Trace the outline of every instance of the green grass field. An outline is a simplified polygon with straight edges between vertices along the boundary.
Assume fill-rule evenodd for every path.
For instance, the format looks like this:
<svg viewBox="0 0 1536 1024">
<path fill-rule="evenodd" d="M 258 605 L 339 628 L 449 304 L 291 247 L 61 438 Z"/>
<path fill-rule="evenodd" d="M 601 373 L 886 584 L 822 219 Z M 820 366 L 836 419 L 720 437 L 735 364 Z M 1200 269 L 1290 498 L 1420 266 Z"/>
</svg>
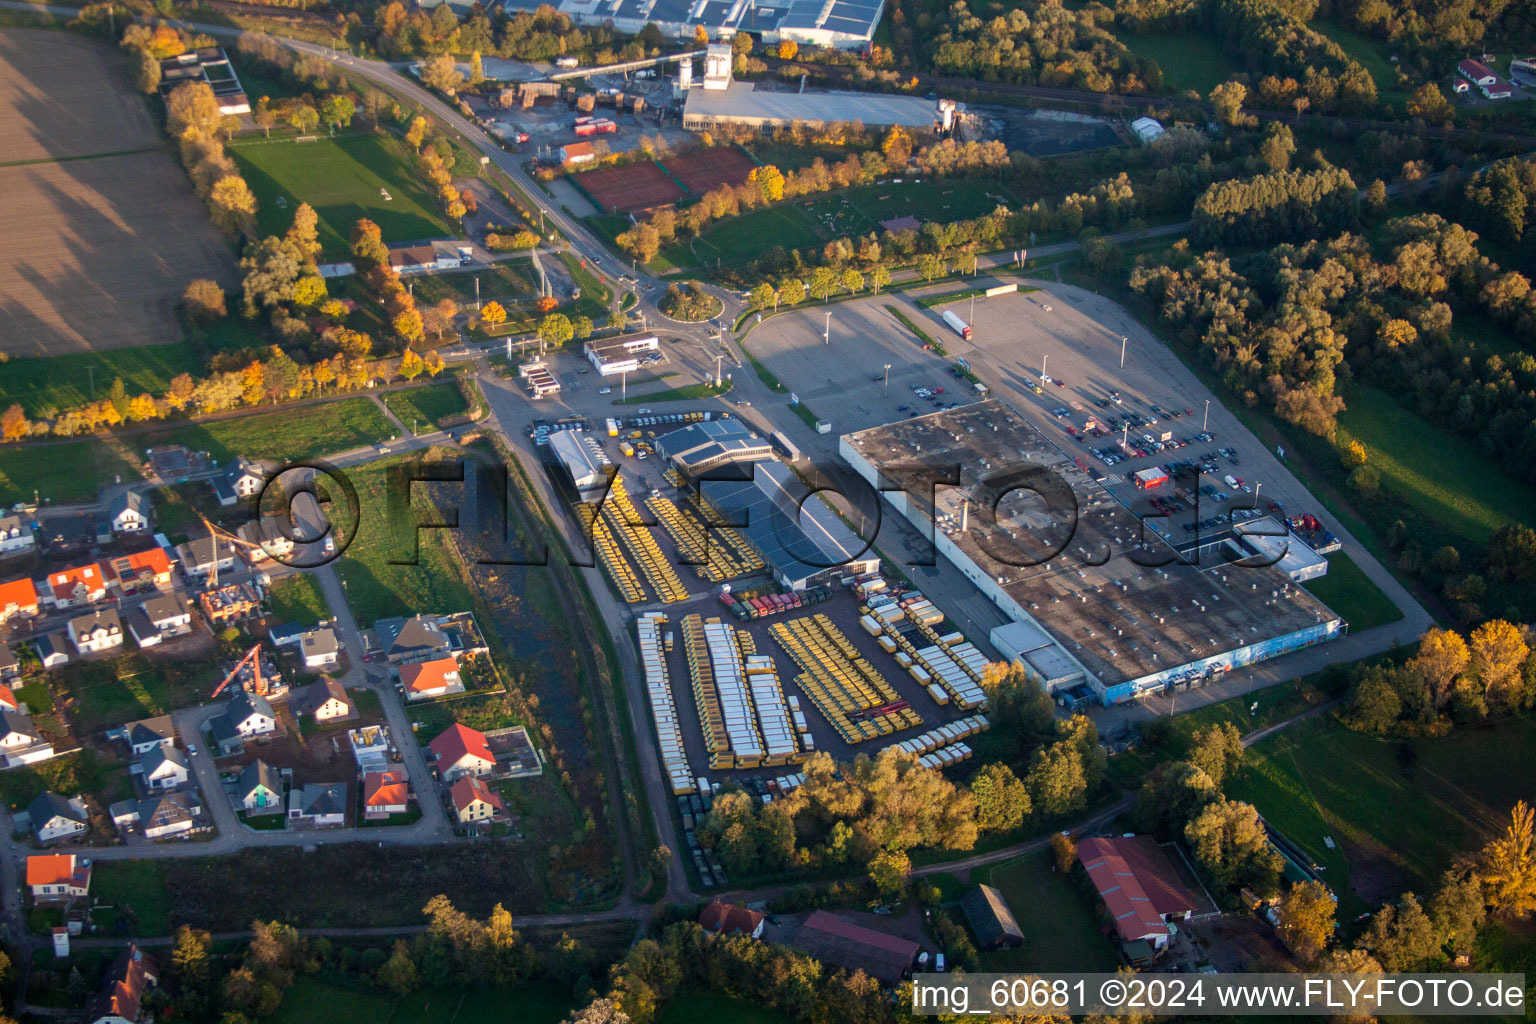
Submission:
<svg viewBox="0 0 1536 1024">
<path fill-rule="evenodd" d="M 513 988 L 423 988 L 401 999 L 379 988 L 364 986 L 355 975 L 324 971 L 319 975 L 299 977 L 271 1019 L 271 1024 L 309 1024 L 321 1020 L 336 1024 L 448 1024 L 476 1020 L 491 1022 L 515 1019 L 521 1024 L 557 1024 L 572 1010 L 572 995 L 561 986 L 545 981 L 526 981 Z"/>
<path fill-rule="evenodd" d="M 776 206 L 755 211 L 713 225 L 694 241 L 691 247 L 687 244 L 672 245 L 663 251 L 662 257 L 674 266 L 683 267 L 707 265 L 718 261 L 733 262 L 758 258 L 776 247 L 806 249 L 820 246 L 822 238 L 798 207 Z"/>
<path fill-rule="evenodd" d="M 304 625 L 312 625 L 331 616 L 330 610 L 317 579 L 311 573 L 297 572 L 275 578 L 271 587 L 271 609 L 272 621 L 279 623 L 298 623 Z"/>
<path fill-rule="evenodd" d="M 1347 409 L 1339 418 L 1340 442 L 1358 438 L 1368 449 L 1370 463 L 1380 471 L 1383 483 L 1412 507 L 1446 528 L 1445 543 L 1457 545 L 1469 540 L 1483 546 L 1496 528 L 1509 521 L 1527 521 L 1536 501 L 1536 488 L 1503 475 L 1488 456 L 1467 441 L 1422 419 L 1382 391 L 1362 387 L 1351 390 Z"/>
<path fill-rule="evenodd" d="M 1341 919 L 1406 888 L 1424 894 L 1457 854 L 1475 852 L 1484 840 L 1507 822 L 1509 809 L 1517 799 L 1530 797 L 1529 780 L 1536 771 L 1536 719 L 1503 720 L 1486 727 L 1460 730 L 1446 738 L 1421 740 L 1384 738 L 1347 731 L 1330 715 L 1297 726 L 1251 748 L 1252 767 L 1228 785 L 1228 795 L 1250 802 L 1290 839 L 1327 867 L 1326 877 L 1341 896 Z M 1333 836 L 1337 849 L 1328 850 L 1323 836 Z"/>
<path fill-rule="evenodd" d="M 1391 601 L 1344 552 L 1340 551 L 1327 556 L 1329 571 L 1325 577 L 1304 584 L 1305 588 L 1344 619 L 1352 631 L 1358 631 L 1398 621 L 1403 618 L 1401 611 Z"/>
<path fill-rule="evenodd" d="M 382 399 L 387 408 L 416 434 L 433 432 L 444 422 L 452 418 L 462 416 L 468 412 L 468 406 L 456 382 L 450 380 L 388 393 Z"/>
<path fill-rule="evenodd" d="M 1122 33 L 1117 37 L 1136 56 L 1155 61 L 1162 71 L 1165 87 L 1178 92 L 1193 90 L 1204 96 L 1234 73 L 1243 69 L 1230 58 L 1216 39 L 1204 34 L 1160 32 L 1142 35 Z"/>
<path fill-rule="evenodd" d="M 332 138 L 323 136 L 311 143 L 262 140 L 235 144 L 229 150 L 259 202 L 258 228 L 262 234 L 280 234 L 291 225 L 294 208 L 301 202 L 308 202 L 319 215 L 319 237 L 325 255 L 344 254 L 352 227 L 360 217 L 375 220 L 387 242 L 404 242 L 449 235 L 451 231 L 413 166 L 405 144 L 386 135 L 357 134 Z"/>
<path fill-rule="evenodd" d="M 182 444 L 196 451 L 206 451 L 221 461 L 236 455 L 282 463 L 323 456 L 378 443 L 391 437 L 396 431 L 372 399 L 355 397 L 298 409 L 247 415 L 203 423 L 175 426 L 136 438 L 135 447 L 142 448 L 163 444 Z"/>
<path fill-rule="evenodd" d="M 111 482 L 119 474 L 125 482 L 140 478 L 136 468 L 129 463 L 126 448 L 96 441 L 80 441 L 29 447 L 0 447 L 0 504 L 7 505 L 36 497 L 56 503 L 67 503 L 95 500 L 99 487 Z"/>
<path fill-rule="evenodd" d="M 1021 947 L 981 953 L 983 972 L 1042 971 L 1113 971 L 1120 961 L 1114 943 L 1103 934 L 1092 896 L 1080 890 L 1069 877 L 1055 873 L 1052 854 L 1044 852 L 1007 861 L 992 868 L 987 882 L 999 888 L 1019 918 L 1025 939 Z"/>
<path fill-rule="evenodd" d="M 712 384 L 701 383 L 681 386 L 642 395 L 638 395 L 619 400 L 616 404 L 639 404 L 653 402 L 688 401 L 702 400 L 723 395 L 731 390 L 733 382 L 727 381 L 723 386 L 717 387 Z"/>
<path fill-rule="evenodd" d="M 170 912 L 171 901 L 153 861 L 117 861 L 109 872 L 94 872 L 92 895 L 98 903 L 118 907 L 131 906 L 136 926 L 128 934 L 141 935 L 163 935 L 171 933 Z"/>
<path fill-rule="evenodd" d="M 472 600 L 443 530 L 419 530 L 419 565 L 390 565 L 410 557 L 413 530 L 407 525 L 397 531 L 389 518 L 386 501 L 387 467 L 405 460 L 391 459 L 359 467 L 349 472 L 361 505 L 357 538 L 337 564 L 348 589 L 348 601 L 360 624 L 369 625 L 380 618 L 424 612 L 451 612 L 471 609 Z M 412 488 L 418 517 L 427 521 L 439 518 L 429 500 L 433 485 L 419 484 Z M 439 485 L 446 500 L 453 500 L 457 485 Z"/>
</svg>

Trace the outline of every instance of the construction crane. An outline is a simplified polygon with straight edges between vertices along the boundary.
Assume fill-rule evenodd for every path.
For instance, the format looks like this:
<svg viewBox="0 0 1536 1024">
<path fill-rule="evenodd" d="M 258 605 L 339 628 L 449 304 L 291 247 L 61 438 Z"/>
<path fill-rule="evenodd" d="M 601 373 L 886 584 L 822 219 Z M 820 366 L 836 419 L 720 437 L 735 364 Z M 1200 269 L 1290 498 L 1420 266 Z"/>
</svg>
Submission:
<svg viewBox="0 0 1536 1024">
<path fill-rule="evenodd" d="M 251 666 L 253 675 L 253 690 L 259 694 L 263 692 L 265 688 L 261 672 L 260 660 L 261 646 L 259 642 L 247 651 L 213 692 L 210 699 L 216 699 L 219 695 L 249 662 Z"/>
<path fill-rule="evenodd" d="M 210 589 L 218 589 L 218 537 L 244 549 L 262 551 L 265 555 L 265 550 L 260 544 L 247 541 L 236 535 L 216 526 L 205 516 L 199 513 L 199 518 L 209 533 L 211 566 L 208 585 Z"/>
</svg>

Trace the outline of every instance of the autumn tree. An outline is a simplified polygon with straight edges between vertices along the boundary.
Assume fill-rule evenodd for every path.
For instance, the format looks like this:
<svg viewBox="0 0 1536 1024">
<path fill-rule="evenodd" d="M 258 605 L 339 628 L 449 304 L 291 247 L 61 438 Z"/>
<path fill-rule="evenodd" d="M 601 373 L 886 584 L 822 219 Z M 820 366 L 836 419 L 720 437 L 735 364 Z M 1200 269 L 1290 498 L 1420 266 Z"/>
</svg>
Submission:
<svg viewBox="0 0 1536 1024">
<path fill-rule="evenodd" d="M 417 988 L 419 981 L 416 965 L 412 957 L 409 945 L 404 939 L 398 939 L 393 945 L 390 957 L 375 971 L 374 982 L 394 995 L 401 997 L 409 994 Z"/>
<path fill-rule="evenodd" d="M 1202 809 L 1185 827 L 1184 836 L 1195 856 L 1220 884 L 1227 887 L 1249 886 L 1262 894 L 1276 891 L 1283 863 L 1279 854 L 1270 843 L 1266 832 L 1255 808 L 1249 804 L 1220 797 Z"/>
<path fill-rule="evenodd" d="M 493 300 L 486 303 L 480 310 L 480 319 L 489 329 L 493 330 L 506 322 L 508 315 L 503 306 L 498 302 Z"/>
<path fill-rule="evenodd" d="M 1478 932 L 1487 917 L 1482 881 L 1476 871 L 1451 869 L 1443 873 L 1440 886 L 1429 901 L 1427 909 L 1439 940 L 1459 954 L 1471 952 Z"/>
<path fill-rule="evenodd" d="M 1386 904 L 1377 911 L 1360 940 L 1360 946 L 1371 953 L 1387 971 L 1396 972 L 1422 970 L 1440 957 L 1440 945 L 1433 924 L 1413 892 L 1408 892 L 1395 904 Z"/>
<path fill-rule="evenodd" d="M 563 313 L 551 313 L 540 322 L 538 329 L 538 335 L 543 343 L 552 347 L 559 347 L 572 339 L 574 330 L 568 318 Z"/>
<path fill-rule="evenodd" d="M 785 178 L 781 171 L 771 163 L 754 168 L 749 174 L 749 180 L 755 183 L 763 203 L 772 203 L 783 199 L 785 194 Z"/>
<path fill-rule="evenodd" d="M 780 59 L 787 60 L 794 60 L 798 54 L 798 44 L 793 40 L 781 40 L 777 48 L 777 55 Z"/>
<path fill-rule="evenodd" d="M 131 76 L 134 88 L 148 96 L 158 92 L 162 79 L 162 70 L 159 61 L 147 52 L 139 51 L 133 57 Z"/>
<path fill-rule="evenodd" d="M 1028 791 L 1009 766 L 1000 762 L 985 765 L 971 782 L 971 791 L 976 799 L 976 818 L 978 827 L 985 831 L 1007 831 L 1019 827 L 1032 810 Z"/>
<path fill-rule="evenodd" d="M 188 284 L 183 294 L 183 305 L 188 316 L 197 324 L 205 326 L 226 316 L 227 312 L 226 296 L 222 287 L 215 281 L 208 279 L 196 279 Z"/>
<path fill-rule="evenodd" d="M 206 137 L 213 137 L 220 128 L 222 118 L 217 99 L 209 85 L 202 82 L 186 82 L 172 89 L 166 99 L 167 121 L 167 132 L 175 139 L 180 139 L 188 129 L 194 129 Z"/>
<path fill-rule="evenodd" d="M 1520 629 L 1511 623 L 1501 620 L 1491 620 L 1474 629 L 1468 639 L 1468 672 L 1481 688 L 1486 699 L 1494 707 L 1518 708 L 1522 702 L 1520 692 L 1523 683 L 1522 668 L 1531 651 Z"/>
<path fill-rule="evenodd" d="M 1428 689 L 1431 705 L 1436 710 L 1443 709 L 1450 699 L 1455 681 L 1469 665 L 1470 653 L 1464 640 L 1455 631 L 1432 627 L 1420 636 L 1417 654 L 1405 664 L 1405 668 L 1424 682 Z"/>
<path fill-rule="evenodd" d="M 1069 874 L 1078 857 L 1077 847 L 1070 836 L 1063 832 L 1053 832 L 1050 839 L 1050 844 L 1053 854 L 1055 869 L 1062 874 Z"/>
<path fill-rule="evenodd" d="M 1247 97 L 1247 87 L 1237 82 L 1225 82 L 1216 86 L 1212 91 L 1209 98 L 1215 112 L 1218 123 L 1228 127 L 1234 127 L 1242 124 L 1245 119 L 1241 111 L 1242 106 Z"/>
<path fill-rule="evenodd" d="M 1536 530 L 1522 523 L 1510 522 L 1498 528 L 1488 542 L 1485 570 L 1492 579 L 1500 581 L 1524 581 L 1536 576 Z"/>
<path fill-rule="evenodd" d="M 1232 722 L 1223 722 L 1195 732 L 1192 738 L 1192 745 L 1187 757 L 1188 761 L 1200 769 L 1220 788 L 1246 761 L 1246 751 L 1243 745 L 1241 733 Z"/>
<path fill-rule="evenodd" d="M 425 370 L 425 364 L 422 358 L 415 350 L 407 349 L 402 356 L 397 371 L 399 375 L 408 381 L 412 381 Z"/>
<path fill-rule="evenodd" d="M 1335 928 L 1336 901 L 1325 885 L 1313 880 L 1293 884 L 1280 905 L 1278 931 L 1286 946 L 1305 964 L 1313 963 L 1327 947 Z"/>
<path fill-rule="evenodd" d="M 375 222 L 363 217 L 354 224 L 350 240 L 351 250 L 359 272 L 365 272 L 380 266 L 388 267 L 389 263 L 388 249 L 382 238 L 381 230 Z"/>
<path fill-rule="evenodd" d="M 13 403 L 0 416 L 0 436 L 6 441 L 17 441 L 29 435 L 31 426 L 20 404 Z"/>
<path fill-rule="evenodd" d="M 464 76 L 458 69 L 455 59 L 449 54 L 440 54 L 421 63 L 420 78 L 423 84 L 431 88 L 450 95 L 454 95 L 464 83 Z"/>
<path fill-rule="evenodd" d="M 1489 906 L 1496 912 L 1512 917 L 1520 917 L 1536 911 L 1536 812 L 1522 799 L 1512 807 L 1509 826 L 1483 848 L 1479 869 Z"/>
<path fill-rule="evenodd" d="M 356 114 L 356 104 L 349 96 L 339 93 L 334 93 L 327 96 L 321 101 L 318 112 L 319 118 L 333 134 L 338 129 L 349 125 Z"/>
<path fill-rule="evenodd" d="M 882 895 L 890 899 L 899 898 L 905 890 L 906 881 L 911 869 L 910 859 L 904 851 L 880 850 L 869 862 L 868 871 L 871 881 Z"/>
</svg>

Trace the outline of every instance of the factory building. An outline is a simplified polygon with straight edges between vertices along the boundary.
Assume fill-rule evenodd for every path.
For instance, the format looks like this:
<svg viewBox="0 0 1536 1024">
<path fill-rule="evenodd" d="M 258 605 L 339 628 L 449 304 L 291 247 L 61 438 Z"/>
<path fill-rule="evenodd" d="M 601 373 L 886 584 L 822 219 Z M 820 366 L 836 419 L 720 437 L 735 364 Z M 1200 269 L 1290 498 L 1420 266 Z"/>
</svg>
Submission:
<svg viewBox="0 0 1536 1024">
<path fill-rule="evenodd" d="M 737 82 L 732 78 L 730 46 L 716 44 L 708 47 L 703 82 L 690 82 L 684 101 L 683 125 L 686 130 L 701 131 L 731 125 L 765 129 L 801 124 L 813 127 L 833 123 L 861 122 L 866 128 L 879 129 L 894 125 L 930 131 L 950 128 L 960 106 L 949 100 L 932 101 L 914 97 L 860 92 L 800 91 L 773 89 L 770 83 Z"/>
<path fill-rule="evenodd" d="M 852 532 L 832 508 L 808 488 L 790 468 L 774 459 L 744 466 L 741 480 L 705 479 L 697 484 L 700 493 L 721 515 L 725 523 L 735 526 L 760 554 L 776 580 L 787 589 L 803 590 L 851 573 L 871 573 L 879 570 L 879 559 L 872 547 Z"/>
<path fill-rule="evenodd" d="M 660 361 L 659 340 L 655 335 L 587 341 L 584 345 L 584 352 L 596 370 L 605 377 L 635 372 L 643 365 Z"/>
<path fill-rule="evenodd" d="M 731 418 L 696 423 L 661 436 L 654 444 L 658 455 L 669 460 L 687 478 L 696 479 L 707 472 L 728 464 L 759 462 L 774 459 L 771 442 L 755 434 L 742 420 Z"/>
<path fill-rule="evenodd" d="M 828 46 L 849 51 L 868 47 L 883 14 L 884 0 L 642 0 L 564 0 L 556 6 L 579 25 L 609 25 L 622 32 L 633 34 L 653 23 L 665 36 L 692 41 L 697 26 L 704 26 L 711 38 L 727 39 L 739 32 L 748 32 L 770 44 L 788 40 L 810 46 Z"/>
<path fill-rule="evenodd" d="M 569 477 L 581 501 L 598 501 L 606 492 L 611 471 L 611 462 L 602 452 L 600 447 L 579 430 L 557 431 L 550 437 L 550 450 Z"/>
<path fill-rule="evenodd" d="M 1031 676 L 1053 693 L 1086 687 L 1102 705 L 1201 686 L 1228 671 L 1337 637 L 1343 621 L 1274 565 L 1226 564 L 1207 570 L 1184 561 L 1163 540 L 1143 531 L 1139 519 L 1019 416 L 994 400 L 842 436 L 839 452 L 862 477 L 926 535 L 1019 628 L 1003 633 L 1005 654 L 1021 661 Z M 960 474 L 959 487 L 932 488 L 933 472 Z"/>
</svg>

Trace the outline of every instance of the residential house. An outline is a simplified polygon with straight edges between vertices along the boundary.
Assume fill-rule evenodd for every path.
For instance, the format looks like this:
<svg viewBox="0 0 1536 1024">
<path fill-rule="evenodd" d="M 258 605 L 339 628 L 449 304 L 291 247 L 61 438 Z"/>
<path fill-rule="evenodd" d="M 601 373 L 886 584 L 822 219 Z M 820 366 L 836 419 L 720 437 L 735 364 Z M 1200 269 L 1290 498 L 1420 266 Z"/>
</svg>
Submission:
<svg viewBox="0 0 1536 1024">
<path fill-rule="evenodd" d="M 50 669 L 70 662 L 69 644 L 66 636 L 62 631 L 38 636 L 32 643 L 44 669 Z"/>
<path fill-rule="evenodd" d="M 371 772 L 381 772 L 387 770 L 393 754 L 388 727 L 380 725 L 371 725 L 348 731 L 348 738 L 361 776 Z"/>
<path fill-rule="evenodd" d="M 255 563 L 265 560 L 269 557 L 282 558 L 292 553 L 295 547 L 293 538 L 285 534 L 274 517 L 264 517 L 260 519 L 241 524 L 236 531 L 237 536 L 248 544 L 257 546 L 243 549 L 242 553 L 246 560 Z"/>
<path fill-rule="evenodd" d="M 104 598 L 107 591 L 106 580 L 99 566 L 95 562 L 50 574 L 48 578 L 48 592 L 52 605 L 61 609 L 90 605 Z"/>
<path fill-rule="evenodd" d="M 127 629 L 141 648 L 157 645 L 167 639 L 187 634 L 192 631 L 192 612 L 179 596 L 171 595 L 159 595 L 145 601 L 138 607 L 126 613 L 125 622 Z"/>
<path fill-rule="evenodd" d="M 491 774 L 495 766 L 495 759 L 483 733 L 455 723 L 428 744 L 429 750 L 433 753 L 442 781 L 451 782 L 465 776 L 483 776 Z"/>
<path fill-rule="evenodd" d="M 415 662 L 401 665 L 398 671 L 406 700 L 424 700 L 465 691 L 456 660 L 452 656 L 429 661 Z"/>
<path fill-rule="evenodd" d="M 698 923 L 703 930 L 713 935 L 744 935 L 752 939 L 761 939 L 766 918 L 763 913 L 738 905 L 725 903 L 717 899 L 710 902 L 699 915 Z"/>
<path fill-rule="evenodd" d="M 210 623 L 216 626 L 240 621 L 260 615 L 260 595 L 250 583 L 236 583 L 198 594 L 199 605 Z"/>
<path fill-rule="evenodd" d="M 110 810 L 114 823 L 121 831 L 132 825 L 139 825 L 146 839 L 158 839 L 187 832 L 199 826 L 204 811 L 194 791 L 156 793 L 143 800 L 126 800 L 113 805 Z"/>
<path fill-rule="evenodd" d="M 306 668 L 322 668 L 334 665 L 338 662 L 340 647 L 339 639 L 334 629 L 327 627 L 322 627 L 303 633 L 299 639 L 300 653 Z"/>
<path fill-rule="evenodd" d="M 125 490 L 108 504 L 108 513 L 111 519 L 112 529 L 114 533 L 136 533 L 149 531 L 150 503 L 146 495 L 133 490 Z"/>
<path fill-rule="evenodd" d="M 1491 69 L 1481 62 L 1473 59 L 1464 59 L 1459 62 L 1457 66 L 1458 73 L 1474 85 L 1480 87 L 1491 86 L 1498 82 L 1497 76 Z"/>
<path fill-rule="evenodd" d="M 9 644 L 0 642 L 0 679 L 8 682 L 20 678 L 20 668 L 18 659 Z M 20 710 L 8 686 L 4 686 L 4 692 L 0 694 L 0 706 L 9 707 L 13 710 Z"/>
<path fill-rule="evenodd" d="M 107 739 L 123 739 L 128 745 L 134 758 L 141 758 L 151 750 L 162 745 L 174 744 L 176 735 L 172 719 L 168 714 L 134 722 L 107 733 Z"/>
<path fill-rule="evenodd" d="M 28 551 L 36 547 L 36 538 L 30 526 L 17 515 L 0 515 L 0 555 L 6 555 Z"/>
<path fill-rule="evenodd" d="M 175 547 L 175 554 L 185 573 L 197 579 L 205 578 L 216 570 L 222 573 L 233 569 L 237 561 L 234 545 L 227 541 L 218 541 L 205 535 L 188 541 Z"/>
<path fill-rule="evenodd" d="M 91 863 L 89 859 L 79 858 L 72 854 L 55 854 L 28 856 L 26 868 L 26 883 L 31 890 L 35 903 L 68 903 L 74 899 L 88 895 L 91 875 Z"/>
<path fill-rule="evenodd" d="M 340 682 L 334 679 L 326 678 L 313 683 L 305 692 L 298 706 L 300 713 L 311 713 L 317 722 L 326 722 L 348 718 L 355 715 L 355 705 Z"/>
<path fill-rule="evenodd" d="M 500 796 L 493 791 L 480 779 L 473 776 L 466 776 L 459 779 L 449 790 L 458 820 L 462 823 L 485 821 L 505 818 L 504 806 Z"/>
<path fill-rule="evenodd" d="M 81 654 L 99 653 L 122 646 L 125 636 L 121 619 L 115 609 L 101 609 L 87 615 L 70 620 L 67 628 L 73 644 Z"/>
<path fill-rule="evenodd" d="M 561 164 L 567 166 L 578 166 L 597 161 L 597 155 L 591 142 L 587 141 L 578 141 L 561 146 L 559 152 Z"/>
<path fill-rule="evenodd" d="M 212 743 L 219 757 L 231 756 L 242 752 L 244 748 L 244 738 L 236 729 L 227 713 L 211 717 L 207 722 L 207 730 Z"/>
<path fill-rule="evenodd" d="M 172 566 L 170 558 L 165 549 L 158 546 L 131 554 L 110 559 L 101 564 L 108 584 L 123 594 L 134 594 L 168 584 L 171 580 Z"/>
<path fill-rule="evenodd" d="M 282 812 L 282 785 L 280 773 L 271 765 L 258 759 L 246 766 L 239 777 L 233 797 L 238 808 L 250 813 L 261 814 L 278 813 Z"/>
<path fill-rule="evenodd" d="M 19 752 L 41 742 L 41 738 L 28 716 L 18 711 L 0 707 L 0 754 L 8 755 Z"/>
<path fill-rule="evenodd" d="M 105 980 L 103 988 L 88 1001 L 82 1019 L 83 1024 L 138 1024 L 145 1019 L 142 1003 L 145 993 L 158 984 L 158 968 L 154 960 L 131 944 L 115 961 Z"/>
<path fill-rule="evenodd" d="M 346 783 L 306 783 L 301 788 L 290 791 L 288 816 L 290 823 L 312 827 L 339 827 L 345 825 L 347 802 Z"/>
<path fill-rule="evenodd" d="M 89 815 L 83 800 L 79 795 L 68 799 L 51 792 L 42 792 L 26 807 L 32 833 L 41 844 L 84 833 L 88 828 Z"/>
<path fill-rule="evenodd" d="M 241 691 L 229 702 L 227 714 L 232 725 L 241 736 L 247 738 L 272 733 L 276 727 L 276 718 L 270 702 L 262 695 Z"/>
<path fill-rule="evenodd" d="M 0 583 L 0 624 L 14 617 L 29 617 L 37 615 L 39 610 L 39 602 L 37 589 L 33 579 L 23 578 Z"/>
<path fill-rule="evenodd" d="M 137 765 L 143 785 L 150 791 L 178 789 L 189 781 L 191 770 L 187 755 L 174 745 L 163 744 L 155 746 L 144 754 Z"/>
<path fill-rule="evenodd" d="M 450 640 L 433 616 L 417 615 L 407 619 L 397 618 L 381 620 L 375 624 L 374 630 L 379 646 L 387 660 L 396 665 L 430 660 L 450 656 L 452 652 Z"/>
<path fill-rule="evenodd" d="M 211 482 L 218 501 L 222 506 L 231 506 L 242 500 L 253 499 L 259 495 L 270 473 L 270 467 L 264 463 L 252 461 L 241 456 L 224 465 L 222 472 L 213 478 Z"/>
<path fill-rule="evenodd" d="M 363 776 L 363 805 L 365 818 L 375 820 L 406 812 L 410 795 L 409 783 L 405 771 L 398 769 L 368 772 Z"/>
</svg>

